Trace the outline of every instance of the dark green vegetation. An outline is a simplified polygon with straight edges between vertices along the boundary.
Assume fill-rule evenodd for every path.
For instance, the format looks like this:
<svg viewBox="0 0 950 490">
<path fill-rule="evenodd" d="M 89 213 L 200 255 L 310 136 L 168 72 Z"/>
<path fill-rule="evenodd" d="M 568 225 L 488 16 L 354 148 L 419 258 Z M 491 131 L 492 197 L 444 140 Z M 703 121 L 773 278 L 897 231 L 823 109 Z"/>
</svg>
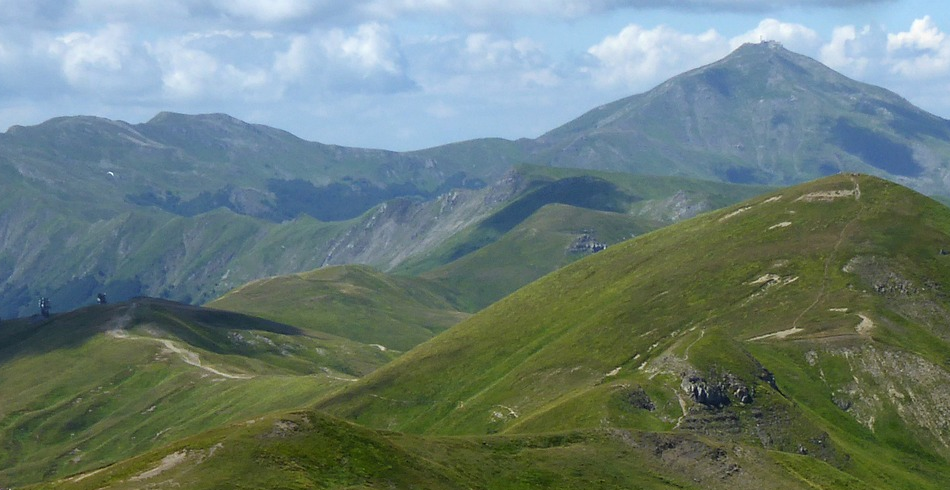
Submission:
<svg viewBox="0 0 950 490">
<path fill-rule="evenodd" d="M 276 410 L 310 404 L 315 396 L 335 389 L 389 361 L 392 356 L 376 348 L 333 336 L 246 316 L 154 300 L 139 299 L 129 303 L 91 307 L 46 319 L 35 318 L 0 323 L 0 483 L 3 487 L 32 481 L 49 480 L 116 461 L 209 429 Z"/>
<path fill-rule="evenodd" d="M 88 304 L 102 290 L 117 300 L 145 294 L 199 305 L 253 279 L 310 270 L 325 265 L 365 263 L 384 270 L 422 271 L 434 269 L 492 242 L 526 218 L 537 202 L 523 201 L 528 207 L 509 206 L 496 222 L 482 221 L 494 212 L 523 198 L 506 174 L 515 165 L 526 164 L 698 178 L 730 182 L 787 185 L 842 171 L 857 171 L 893 178 L 929 194 L 946 194 L 950 123 L 916 108 L 891 92 L 850 80 L 813 61 L 771 43 L 742 46 L 725 59 L 674 78 L 651 91 L 602 106 L 538 138 L 518 140 L 482 139 L 405 153 L 340 147 L 304 141 L 280 130 L 246 123 L 221 114 L 192 116 L 164 113 L 141 125 L 90 117 L 57 118 L 33 127 L 12 127 L 0 139 L 0 317 L 29 314 L 38 296 L 50 296 L 54 312 Z M 554 183 L 545 190 L 561 197 L 550 201 L 603 211 L 614 211 L 630 204 L 581 173 L 576 183 L 595 194 L 564 196 Z M 452 236 L 476 223 L 484 224 L 472 235 Z M 473 307 L 498 296 L 478 294 Z"/>
</svg>

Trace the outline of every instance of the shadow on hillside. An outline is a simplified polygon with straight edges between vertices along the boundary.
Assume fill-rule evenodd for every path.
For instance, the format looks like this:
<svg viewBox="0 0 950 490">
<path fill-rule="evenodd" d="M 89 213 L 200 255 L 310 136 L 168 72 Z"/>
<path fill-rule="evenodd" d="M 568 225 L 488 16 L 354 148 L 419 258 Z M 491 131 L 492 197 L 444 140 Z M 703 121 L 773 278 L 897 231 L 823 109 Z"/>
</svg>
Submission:
<svg viewBox="0 0 950 490">
<path fill-rule="evenodd" d="M 227 336 L 233 330 L 254 330 L 292 336 L 306 335 L 303 331 L 295 327 L 251 316 L 152 298 L 140 297 L 122 303 L 89 306 L 65 313 L 55 314 L 48 318 L 38 316 L 3 321 L 0 325 L 0 364 L 18 356 L 43 354 L 54 350 L 76 348 L 96 335 L 111 330 L 126 330 L 138 327 L 148 327 L 157 337 L 177 339 L 199 348 L 220 354 L 239 353 Z"/>
</svg>

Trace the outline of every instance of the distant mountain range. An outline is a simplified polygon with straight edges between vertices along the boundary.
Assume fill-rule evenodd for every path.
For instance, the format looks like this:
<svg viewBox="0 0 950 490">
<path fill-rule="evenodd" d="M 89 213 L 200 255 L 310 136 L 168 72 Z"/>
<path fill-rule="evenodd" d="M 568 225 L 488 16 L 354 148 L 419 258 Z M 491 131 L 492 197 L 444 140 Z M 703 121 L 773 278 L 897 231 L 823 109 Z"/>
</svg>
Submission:
<svg viewBox="0 0 950 490">
<path fill-rule="evenodd" d="M 305 141 L 288 133 L 217 114 L 191 116 L 164 112 L 142 125 L 91 117 L 63 117 L 30 127 L 14 126 L 0 136 L 0 317 L 29 314 L 39 296 L 49 296 L 58 312 L 89 302 L 101 290 L 118 300 L 144 294 L 203 304 L 250 279 L 313 269 L 326 264 L 361 263 L 392 269 L 421 271 L 442 264 L 424 260 L 456 234 L 530 191 L 532 178 L 522 179 L 510 169 L 519 164 L 703 179 L 742 184 L 787 185 L 842 171 L 875 174 L 940 198 L 950 187 L 950 122 L 918 109 L 891 92 L 848 79 L 814 61 L 769 42 L 744 45 L 723 60 L 675 77 L 649 92 L 602 106 L 534 140 L 481 139 L 410 152 L 348 148 Z M 685 187 L 651 199 L 655 208 L 665 198 L 691 195 Z M 476 241 L 451 253 L 472 252 L 487 242 Z M 729 203 L 749 196 L 739 193 Z"/>
</svg>

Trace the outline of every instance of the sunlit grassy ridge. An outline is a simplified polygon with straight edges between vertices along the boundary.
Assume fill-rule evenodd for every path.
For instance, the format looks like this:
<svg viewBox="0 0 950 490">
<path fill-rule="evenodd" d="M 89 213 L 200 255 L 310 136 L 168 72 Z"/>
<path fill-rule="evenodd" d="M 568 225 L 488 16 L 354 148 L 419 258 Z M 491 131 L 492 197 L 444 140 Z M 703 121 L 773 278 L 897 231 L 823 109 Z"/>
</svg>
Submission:
<svg viewBox="0 0 950 490">
<path fill-rule="evenodd" d="M 49 482 L 44 488 L 133 488 L 171 486 L 195 488 L 710 488 L 941 489 L 950 478 L 950 423 L 944 415 L 950 399 L 950 328 L 946 284 L 950 284 L 950 209 L 893 183 L 865 176 L 841 175 L 779 191 L 635 238 L 552 273 L 343 388 L 323 395 L 314 411 L 272 413 L 189 437 L 108 467 Z"/>
<path fill-rule="evenodd" d="M 353 265 L 324 268 L 305 273 L 260 280 L 241 287 L 210 303 L 209 307 L 240 312 L 285 323 L 306 330 L 322 331 L 368 344 L 377 344 L 388 348 L 404 351 L 430 338 L 468 316 L 460 312 L 453 302 L 453 294 L 426 280 L 388 275 L 366 266 Z"/>
<path fill-rule="evenodd" d="M 131 303 L 92 307 L 44 320 L 38 318 L 0 323 L 0 482 L 3 486 L 53 478 L 116 461 L 220 425 L 276 410 L 306 405 L 317 395 L 334 389 L 388 361 L 391 356 L 374 348 L 325 334 L 303 332 L 292 327 L 237 314 L 213 311 L 142 298 Z"/>
<path fill-rule="evenodd" d="M 751 489 L 755 488 L 792 489 L 815 488 L 796 476 L 794 471 L 811 472 L 812 480 L 839 488 L 861 488 L 856 480 L 821 463 L 802 456 L 772 454 L 754 448 L 735 453 L 730 448 L 687 436 L 599 430 L 525 436 L 425 437 L 368 429 L 313 411 L 268 416 L 205 433 L 96 472 L 85 473 L 32 488 L 107 489 L 159 488 L 167 486 L 195 489 L 229 488 L 242 489 L 280 488 L 287 489 L 338 488 L 505 489 L 703 489 L 708 488 Z M 816 469 L 824 475 L 820 481 L 812 477 Z"/>
<path fill-rule="evenodd" d="M 708 210 L 723 207 L 765 191 L 766 187 L 729 184 L 684 178 L 634 175 L 598 171 L 519 165 L 511 175 L 521 180 L 524 190 L 516 197 L 481 221 L 466 228 L 430 251 L 408 260 L 395 271 L 401 274 L 413 274 L 433 280 L 457 292 L 462 306 L 472 311 L 477 311 L 546 274 L 589 254 L 589 252 L 571 252 L 571 244 L 585 235 L 608 246 Z"/>
<path fill-rule="evenodd" d="M 950 360 L 945 319 L 948 312 L 943 285 L 950 283 L 950 264 L 940 252 L 950 241 L 950 212 L 944 206 L 895 184 L 869 177 L 841 175 L 777 192 L 639 237 L 544 277 L 320 404 L 322 408 L 370 426 L 427 434 L 531 433 L 607 426 L 653 430 L 684 430 L 790 453 L 807 453 L 871 485 L 888 480 L 888 488 L 934 485 L 948 476 L 947 422 L 940 415 L 946 406 L 946 366 Z M 684 389 L 690 384 L 721 387 L 730 404 L 719 410 L 705 408 Z M 742 388 L 754 394 L 754 403 L 741 403 L 733 392 Z M 914 389 L 921 379 L 927 380 L 928 392 Z"/>
</svg>

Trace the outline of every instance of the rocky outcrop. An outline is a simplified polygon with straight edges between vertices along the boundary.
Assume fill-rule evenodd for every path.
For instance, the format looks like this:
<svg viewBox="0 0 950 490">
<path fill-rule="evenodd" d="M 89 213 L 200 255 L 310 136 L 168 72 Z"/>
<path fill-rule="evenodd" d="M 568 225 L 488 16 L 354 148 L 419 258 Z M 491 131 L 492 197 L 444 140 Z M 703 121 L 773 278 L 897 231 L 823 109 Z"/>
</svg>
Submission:
<svg viewBox="0 0 950 490">
<path fill-rule="evenodd" d="M 608 245 L 596 239 L 595 231 L 591 229 L 587 229 L 582 231 L 578 237 L 569 245 L 568 250 L 569 253 L 595 253 L 606 249 Z"/>
<path fill-rule="evenodd" d="M 707 408 L 723 408 L 733 403 L 750 404 L 754 402 L 755 387 L 749 385 L 730 373 L 719 375 L 704 377 L 695 372 L 684 374 L 681 387 L 690 397 L 693 401 Z M 774 377 L 771 383 L 774 384 Z"/>
</svg>

